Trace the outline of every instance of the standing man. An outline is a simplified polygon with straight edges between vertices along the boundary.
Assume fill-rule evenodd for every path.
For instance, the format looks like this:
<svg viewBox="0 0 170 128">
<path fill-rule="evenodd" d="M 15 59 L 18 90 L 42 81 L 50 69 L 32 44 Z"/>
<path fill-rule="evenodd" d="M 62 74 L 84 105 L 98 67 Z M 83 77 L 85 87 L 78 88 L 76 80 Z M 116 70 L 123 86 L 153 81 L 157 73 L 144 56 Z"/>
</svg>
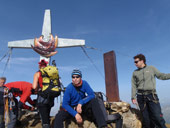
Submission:
<svg viewBox="0 0 170 128">
<path fill-rule="evenodd" d="M 0 128 L 5 128 L 4 115 L 4 94 L 5 86 L 4 85 L 6 81 L 6 78 L 4 77 L 0 77 Z"/>
<path fill-rule="evenodd" d="M 107 126 L 104 116 L 102 112 L 96 99 L 93 91 L 89 84 L 84 80 L 82 80 L 82 76 L 81 71 L 76 69 L 75 71 L 74 69 L 71 75 L 72 79 L 72 83 L 70 83 L 67 87 L 65 93 L 64 91 L 63 103 L 62 105 L 63 109 L 59 111 L 55 118 L 54 124 L 54 128 L 64 128 L 63 125 L 63 123 L 66 119 L 74 117 L 76 119 L 77 123 L 81 124 L 83 122 L 82 115 L 83 114 L 87 115 L 88 117 L 88 110 L 91 109 L 94 117 L 99 128 L 103 128 L 103 127 Z"/>
<path fill-rule="evenodd" d="M 159 79 L 164 80 L 170 79 L 170 74 L 166 74 L 162 73 L 152 66 L 147 66 L 145 57 L 143 54 L 139 54 L 135 56 L 134 55 L 134 60 L 135 66 L 138 68 L 133 72 L 132 81 L 132 103 L 135 104 L 138 102 L 143 118 L 143 128 L 155 128 L 155 126 L 159 127 L 160 128 L 166 128 L 165 124 L 165 120 L 164 120 L 159 101 L 156 91 L 156 82 L 155 77 Z M 136 94 L 137 96 L 137 101 L 136 98 Z"/>
</svg>

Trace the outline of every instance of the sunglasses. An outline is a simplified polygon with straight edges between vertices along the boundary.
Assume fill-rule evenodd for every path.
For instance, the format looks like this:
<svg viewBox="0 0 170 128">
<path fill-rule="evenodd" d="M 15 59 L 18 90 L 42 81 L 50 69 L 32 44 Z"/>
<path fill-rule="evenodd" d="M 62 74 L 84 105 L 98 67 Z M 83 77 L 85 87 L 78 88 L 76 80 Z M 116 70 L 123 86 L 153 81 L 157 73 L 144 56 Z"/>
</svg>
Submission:
<svg viewBox="0 0 170 128">
<path fill-rule="evenodd" d="M 139 62 L 140 61 L 135 61 L 133 62 L 137 64 Z"/>
<path fill-rule="evenodd" d="M 72 76 L 73 80 L 75 78 L 80 78 L 80 76 Z"/>
</svg>

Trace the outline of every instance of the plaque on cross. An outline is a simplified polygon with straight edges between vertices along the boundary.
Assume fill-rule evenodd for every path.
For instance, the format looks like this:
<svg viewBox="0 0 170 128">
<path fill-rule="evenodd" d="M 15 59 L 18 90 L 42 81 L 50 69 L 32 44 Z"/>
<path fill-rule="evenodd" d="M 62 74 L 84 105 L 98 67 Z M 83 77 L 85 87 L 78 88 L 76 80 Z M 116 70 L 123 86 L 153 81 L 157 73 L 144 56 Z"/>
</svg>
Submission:
<svg viewBox="0 0 170 128">
<path fill-rule="evenodd" d="M 46 10 L 45 11 L 44 20 L 42 30 L 42 35 L 44 36 L 43 40 L 46 41 L 48 41 L 50 37 L 51 31 L 51 14 L 49 9 L 48 9 Z M 85 44 L 85 40 L 73 39 L 58 38 L 58 46 L 56 46 L 61 48 L 64 47 L 69 47 L 84 46 Z M 26 40 L 12 41 L 8 42 L 8 47 L 11 48 L 31 48 L 31 45 L 34 45 L 34 39 L 30 39 Z M 46 58 L 48 57 L 40 56 L 40 60 L 43 59 L 44 59 L 49 62 L 50 62 L 50 57 Z"/>
</svg>

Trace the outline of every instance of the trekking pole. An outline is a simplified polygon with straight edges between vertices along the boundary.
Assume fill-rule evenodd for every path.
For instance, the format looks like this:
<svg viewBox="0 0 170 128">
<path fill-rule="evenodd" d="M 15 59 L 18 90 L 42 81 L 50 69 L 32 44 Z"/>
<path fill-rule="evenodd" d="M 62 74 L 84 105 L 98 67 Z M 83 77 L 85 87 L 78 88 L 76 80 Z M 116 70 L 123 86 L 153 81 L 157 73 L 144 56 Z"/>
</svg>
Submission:
<svg viewBox="0 0 170 128">
<path fill-rule="evenodd" d="M 63 90 L 64 87 L 61 80 L 61 77 L 59 77 L 59 82 L 61 89 L 61 93 L 62 91 L 64 94 L 64 88 Z M 63 99 L 62 92 L 60 95 L 60 101 L 59 110 L 62 110 L 62 97 Z"/>
<path fill-rule="evenodd" d="M 9 105 L 8 100 L 8 88 L 4 88 L 4 110 L 5 108 L 4 113 L 4 118 L 5 116 L 4 121 L 8 124 L 10 120 L 9 115 L 9 108 L 8 103 Z M 5 119 L 6 119 L 6 120 L 5 121 Z"/>
<path fill-rule="evenodd" d="M 63 84 L 62 85 L 61 77 L 59 77 L 59 81 L 62 91 L 64 92 L 66 88 L 65 88 Z"/>
</svg>

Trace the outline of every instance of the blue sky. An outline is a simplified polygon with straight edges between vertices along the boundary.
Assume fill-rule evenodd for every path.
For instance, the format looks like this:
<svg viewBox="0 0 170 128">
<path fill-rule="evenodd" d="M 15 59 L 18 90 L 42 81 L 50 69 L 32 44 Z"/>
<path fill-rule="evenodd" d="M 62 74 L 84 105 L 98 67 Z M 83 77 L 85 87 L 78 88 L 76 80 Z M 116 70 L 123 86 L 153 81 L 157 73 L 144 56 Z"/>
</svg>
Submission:
<svg viewBox="0 0 170 128">
<path fill-rule="evenodd" d="M 10 41 L 19 40 L 32 39 L 41 35 L 45 9 L 50 9 L 52 17 L 52 34 L 56 35 L 60 38 L 83 39 L 86 41 L 86 46 L 97 48 L 100 50 L 85 49 L 88 54 L 101 73 L 98 72 L 85 55 L 80 47 L 68 48 L 61 48 L 55 49 L 59 52 L 54 56 L 51 59 L 56 61 L 64 86 L 67 86 L 71 81 L 70 73 L 75 68 L 82 70 L 83 75 L 83 79 L 87 80 L 91 86 L 96 91 L 101 91 L 105 93 L 104 66 L 103 54 L 112 50 L 116 51 L 118 77 L 119 87 L 121 100 L 129 102 L 131 93 L 131 79 L 132 73 L 136 68 L 133 62 L 133 56 L 139 53 L 143 53 L 146 57 L 148 65 L 153 65 L 162 72 L 166 73 L 170 73 L 170 59 L 169 55 L 170 47 L 170 0 L 98 0 L 32 0 L 27 1 L 19 0 L 11 1 L 7 0 L 5 1 L 0 1 L 0 45 L 1 43 L 0 52 L 0 59 L 8 50 L 7 43 Z M 34 73 L 38 70 L 39 55 L 31 49 L 13 49 L 10 62 L 4 74 L 7 78 L 7 82 L 18 81 L 25 81 L 32 82 Z M 168 95 L 170 88 L 170 81 L 163 81 L 157 80 L 157 91 L 162 103 L 170 100 Z M 7 57 L 1 62 L 0 74 L 4 73 L 3 72 Z"/>
</svg>

